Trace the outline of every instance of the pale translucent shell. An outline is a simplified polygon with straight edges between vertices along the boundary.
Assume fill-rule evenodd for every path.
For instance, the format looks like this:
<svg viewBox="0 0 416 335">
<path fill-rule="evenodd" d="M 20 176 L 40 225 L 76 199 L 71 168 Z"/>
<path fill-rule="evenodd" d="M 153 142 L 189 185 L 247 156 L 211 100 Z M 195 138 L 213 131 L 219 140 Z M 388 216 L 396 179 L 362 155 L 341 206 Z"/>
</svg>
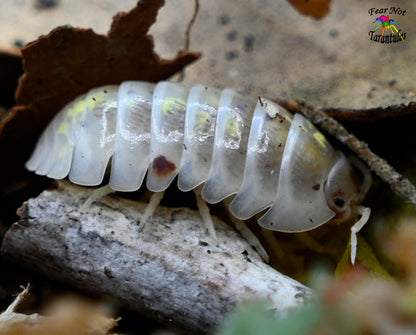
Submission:
<svg viewBox="0 0 416 335">
<path fill-rule="evenodd" d="M 131 81 L 121 83 L 118 94 L 118 106 L 116 136 L 112 164 L 111 174 L 109 183 L 111 188 L 118 191 L 134 191 L 140 188 L 147 170 L 149 169 L 150 159 L 151 113 L 153 92 L 155 85 L 150 83 Z"/>
<path fill-rule="evenodd" d="M 168 82 L 160 82 L 155 88 L 153 95 L 151 121 L 150 166 L 148 170 L 147 182 L 146 185 L 149 190 L 156 192 L 162 191 L 167 188 L 178 173 L 181 161 L 183 148 L 183 137 L 187 99 L 189 89 L 185 86 L 181 84 Z"/>
<path fill-rule="evenodd" d="M 35 149 L 31 157 L 26 164 L 27 169 L 34 171 L 38 174 L 42 175 L 46 175 L 51 178 L 58 179 L 65 178 L 68 174 L 71 166 L 74 147 L 74 130 L 78 128 L 74 121 L 77 117 L 76 113 L 71 113 L 75 116 L 69 116 L 67 111 L 73 111 L 75 106 L 83 103 L 86 95 L 82 95 L 67 105 L 49 124 L 41 136 Z"/>
<path fill-rule="evenodd" d="M 69 142 L 67 134 L 69 127 L 64 124 L 65 114 L 60 113 L 49 125 L 40 138 L 37 146 L 30 160 L 26 163 L 26 167 L 30 170 L 34 170 L 41 175 L 46 175 L 51 178 L 64 178 L 68 174 L 71 164 L 74 144 Z"/>
<path fill-rule="evenodd" d="M 243 96 L 231 89 L 223 89 L 219 103 L 213 150 L 212 162 L 208 178 L 201 192 L 202 197 L 209 203 L 216 203 L 233 194 L 238 192 L 243 179 L 248 139 L 251 123 L 252 115 L 256 100 L 250 97 Z"/>
<path fill-rule="evenodd" d="M 315 228 L 330 220 L 336 214 L 328 207 L 323 189 L 325 182 L 340 153 L 335 151 L 318 130 L 307 119 L 296 113 L 289 131 L 287 141 L 283 155 L 277 192 L 276 199 L 270 209 L 258 221 L 260 225 L 269 229 L 290 232 L 296 232 L 308 230 Z"/>
<path fill-rule="evenodd" d="M 230 204 L 230 210 L 234 216 L 240 219 L 247 219 L 271 205 L 275 199 L 277 190 L 281 166 L 281 162 L 286 143 L 287 138 L 293 116 L 281 107 L 264 99 L 257 103 L 254 113 L 249 138 L 247 156 L 245 164 L 244 177 L 242 184 L 236 196 Z"/>
<path fill-rule="evenodd" d="M 92 186 L 100 184 L 103 179 L 107 165 L 114 151 L 117 111 L 118 86 L 105 86 L 90 90 L 85 99 L 85 108 L 76 123 L 74 145 L 75 145 L 69 177 L 70 181 L 77 184 Z"/>
<path fill-rule="evenodd" d="M 83 185 L 97 185 L 102 182 L 109 160 L 112 156 L 112 165 L 109 183 L 112 189 L 120 191 L 134 191 L 140 187 L 147 171 L 147 187 L 153 191 L 164 191 L 178 174 L 178 185 L 181 190 L 188 191 L 203 183 L 202 196 L 207 202 L 215 203 L 235 193 L 236 195 L 230 206 L 231 211 L 237 218 L 246 219 L 269 207 L 269 211 L 258 221 L 262 226 L 279 231 L 302 231 L 312 229 L 330 220 L 335 214 L 328 206 L 325 199 L 324 186 L 333 167 L 342 154 L 335 151 L 311 123 L 299 114 L 294 116 L 269 100 L 244 96 L 231 89 L 220 90 L 200 85 L 190 88 L 178 83 L 163 82 L 156 84 L 128 80 L 119 86 L 106 86 L 93 89 L 64 107 L 51 122 L 41 137 L 32 156 L 26 164 L 27 168 L 39 174 L 59 179 L 68 175 L 72 182 Z"/>
<path fill-rule="evenodd" d="M 188 96 L 186 116 L 185 117 L 184 143 L 181 167 L 178 179 L 178 187 L 183 191 L 189 191 L 206 181 L 212 164 L 212 155 L 217 113 L 221 92 L 221 90 L 214 88 L 201 85 L 196 85 L 191 88 Z"/>
</svg>

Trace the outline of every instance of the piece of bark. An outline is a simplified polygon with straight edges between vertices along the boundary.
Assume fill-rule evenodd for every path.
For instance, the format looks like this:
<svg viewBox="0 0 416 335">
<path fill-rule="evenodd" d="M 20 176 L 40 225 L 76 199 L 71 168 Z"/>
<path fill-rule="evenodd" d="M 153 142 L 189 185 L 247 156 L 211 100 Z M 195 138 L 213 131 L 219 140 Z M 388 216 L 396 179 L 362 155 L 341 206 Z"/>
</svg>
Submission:
<svg viewBox="0 0 416 335">
<path fill-rule="evenodd" d="M 136 220 L 144 210 L 145 204 L 110 196 L 93 205 L 83 214 L 78 210 L 93 190 L 61 182 L 56 190 L 45 191 L 35 199 L 30 199 L 20 209 L 20 221 L 14 224 L 5 236 L 1 250 L 4 257 L 33 268 L 47 275 L 99 294 L 108 294 L 132 309 L 196 333 L 206 333 L 212 331 L 221 321 L 226 313 L 242 302 L 249 299 L 265 299 L 270 307 L 278 312 L 285 312 L 306 302 L 311 294 L 308 288 L 290 278 L 279 273 L 265 263 L 243 238 L 230 227 L 214 217 L 218 242 L 212 241 L 197 212 L 184 208 L 173 208 L 159 207 L 142 231 L 138 232 Z"/>
</svg>

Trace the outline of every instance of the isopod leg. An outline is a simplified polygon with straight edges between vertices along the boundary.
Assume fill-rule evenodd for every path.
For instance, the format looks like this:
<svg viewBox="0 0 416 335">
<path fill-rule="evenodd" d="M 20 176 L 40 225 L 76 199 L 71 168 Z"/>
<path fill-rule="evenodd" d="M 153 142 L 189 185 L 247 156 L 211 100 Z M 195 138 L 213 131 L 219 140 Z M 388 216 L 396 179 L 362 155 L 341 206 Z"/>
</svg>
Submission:
<svg viewBox="0 0 416 335">
<path fill-rule="evenodd" d="M 84 203 L 81 207 L 80 210 L 82 212 L 86 211 L 86 209 L 90 207 L 92 203 L 99 200 L 105 196 L 114 192 L 114 191 L 109 185 L 105 185 L 105 186 L 99 188 L 93 191 L 93 192 Z"/>
<path fill-rule="evenodd" d="M 201 195 L 202 186 L 199 186 L 194 189 L 194 192 L 196 196 L 197 206 L 199 210 L 202 219 L 212 239 L 216 242 L 217 238 L 213 221 L 207 204 Z"/>
<path fill-rule="evenodd" d="M 248 227 L 245 223 L 245 222 L 234 217 L 231 218 L 235 226 L 235 227 L 250 245 L 257 250 L 257 251 L 264 261 L 268 263 L 269 261 L 269 256 L 259 240 L 255 235 Z"/>
<path fill-rule="evenodd" d="M 370 216 L 371 210 L 370 208 L 365 207 L 361 206 L 357 206 L 356 208 L 357 214 L 362 216 L 360 218 L 351 228 L 351 262 L 354 266 L 356 256 L 357 246 L 357 237 L 356 235 L 362 228 L 367 222 Z"/>
<path fill-rule="evenodd" d="M 233 223 L 235 227 L 249 244 L 254 248 L 255 248 L 258 253 L 264 261 L 268 263 L 269 261 L 269 256 L 259 240 L 256 236 L 248 227 L 245 222 L 232 215 L 231 211 L 230 213 L 230 218 Z M 231 202 L 230 198 L 227 198 L 223 200 L 226 208 L 230 208 L 230 204 Z"/>
<path fill-rule="evenodd" d="M 153 193 L 151 197 L 143 215 L 140 220 L 140 223 L 137 230 L 141 231 L 146 223 L 160 203 L 163 197 L 165 192 L 163 191 L 161 192 L 157 192 Z"/>
</svg>

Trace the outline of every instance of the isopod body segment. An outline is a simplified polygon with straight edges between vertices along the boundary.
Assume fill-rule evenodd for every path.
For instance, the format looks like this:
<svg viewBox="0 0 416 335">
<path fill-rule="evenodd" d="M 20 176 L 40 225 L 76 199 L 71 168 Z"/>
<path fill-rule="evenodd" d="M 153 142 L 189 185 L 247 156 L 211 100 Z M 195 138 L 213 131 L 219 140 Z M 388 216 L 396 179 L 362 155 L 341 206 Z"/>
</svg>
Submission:
<svg viewBox="0 0 416 335">
<path fill-rule="evenodd" d="M 187 192 L 204 183 L 201 196 L 209 203 L 216 203 L 235 194 L 230 206 L 231 213 L 238 218 L 246 219 L 268 208 L 267 212 L 258 221 L 264 227 L 278 231 L 295 232 L 310 230 L 332 220 L 341 221 L 357 214 L 356 209 L 369 188 L 370 178 L 365 168 L 350 163 L 343 153 L 336 151 L 320 132 L 305 118 L 299 114 L 293 115 L 268 99 L 245 96 L 229 88 L 222 90 L 202 85 L 188 87 L 182 84 L 169 82 L 151 83 L 139 81 L 127 81 L 118 86 L 106 86 L 95 88 L 66 105 L 53 119 L 41 137 L 32 156 L 26 164 L 28 169 L 55 179 L 68 177 L 73 183 L 90 186 L 98 185 L 102 182 L 108 163 L 111 159 L 110 187 L 116 191 L 136 191 L 142 184 L 147 172 L 146 186 L 153 192 L 164 191 L 178 174 L 178 188 Z"/>
</svg>

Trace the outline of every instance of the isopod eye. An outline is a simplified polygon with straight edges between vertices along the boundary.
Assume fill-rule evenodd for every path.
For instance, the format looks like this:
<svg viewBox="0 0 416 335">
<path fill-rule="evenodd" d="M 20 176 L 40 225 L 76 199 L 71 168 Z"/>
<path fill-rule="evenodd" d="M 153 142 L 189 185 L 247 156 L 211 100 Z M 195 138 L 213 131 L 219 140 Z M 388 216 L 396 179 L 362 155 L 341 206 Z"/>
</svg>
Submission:
<svg viewBox="0 0 416 335">
<path fill-rule="evenodd" d="M 344 155 L 340 153 L 339 157 L 329 174 L 327 182 L 325 186 L 325 193 L 328 206 L 337 213 L 337 217 L 345 216 L 349 216 L 351 205 L 355 203 L 360 192 L 361 181 L 356 172 Z"/>
<path fill-rule="evenodd" d="M 341 208 L 343 207 L 345 203 L 344 199 L 337 197 L 336 198 L 335 197 L 333 201 L 335 205 L 336 206 Z"/>
</svg>

